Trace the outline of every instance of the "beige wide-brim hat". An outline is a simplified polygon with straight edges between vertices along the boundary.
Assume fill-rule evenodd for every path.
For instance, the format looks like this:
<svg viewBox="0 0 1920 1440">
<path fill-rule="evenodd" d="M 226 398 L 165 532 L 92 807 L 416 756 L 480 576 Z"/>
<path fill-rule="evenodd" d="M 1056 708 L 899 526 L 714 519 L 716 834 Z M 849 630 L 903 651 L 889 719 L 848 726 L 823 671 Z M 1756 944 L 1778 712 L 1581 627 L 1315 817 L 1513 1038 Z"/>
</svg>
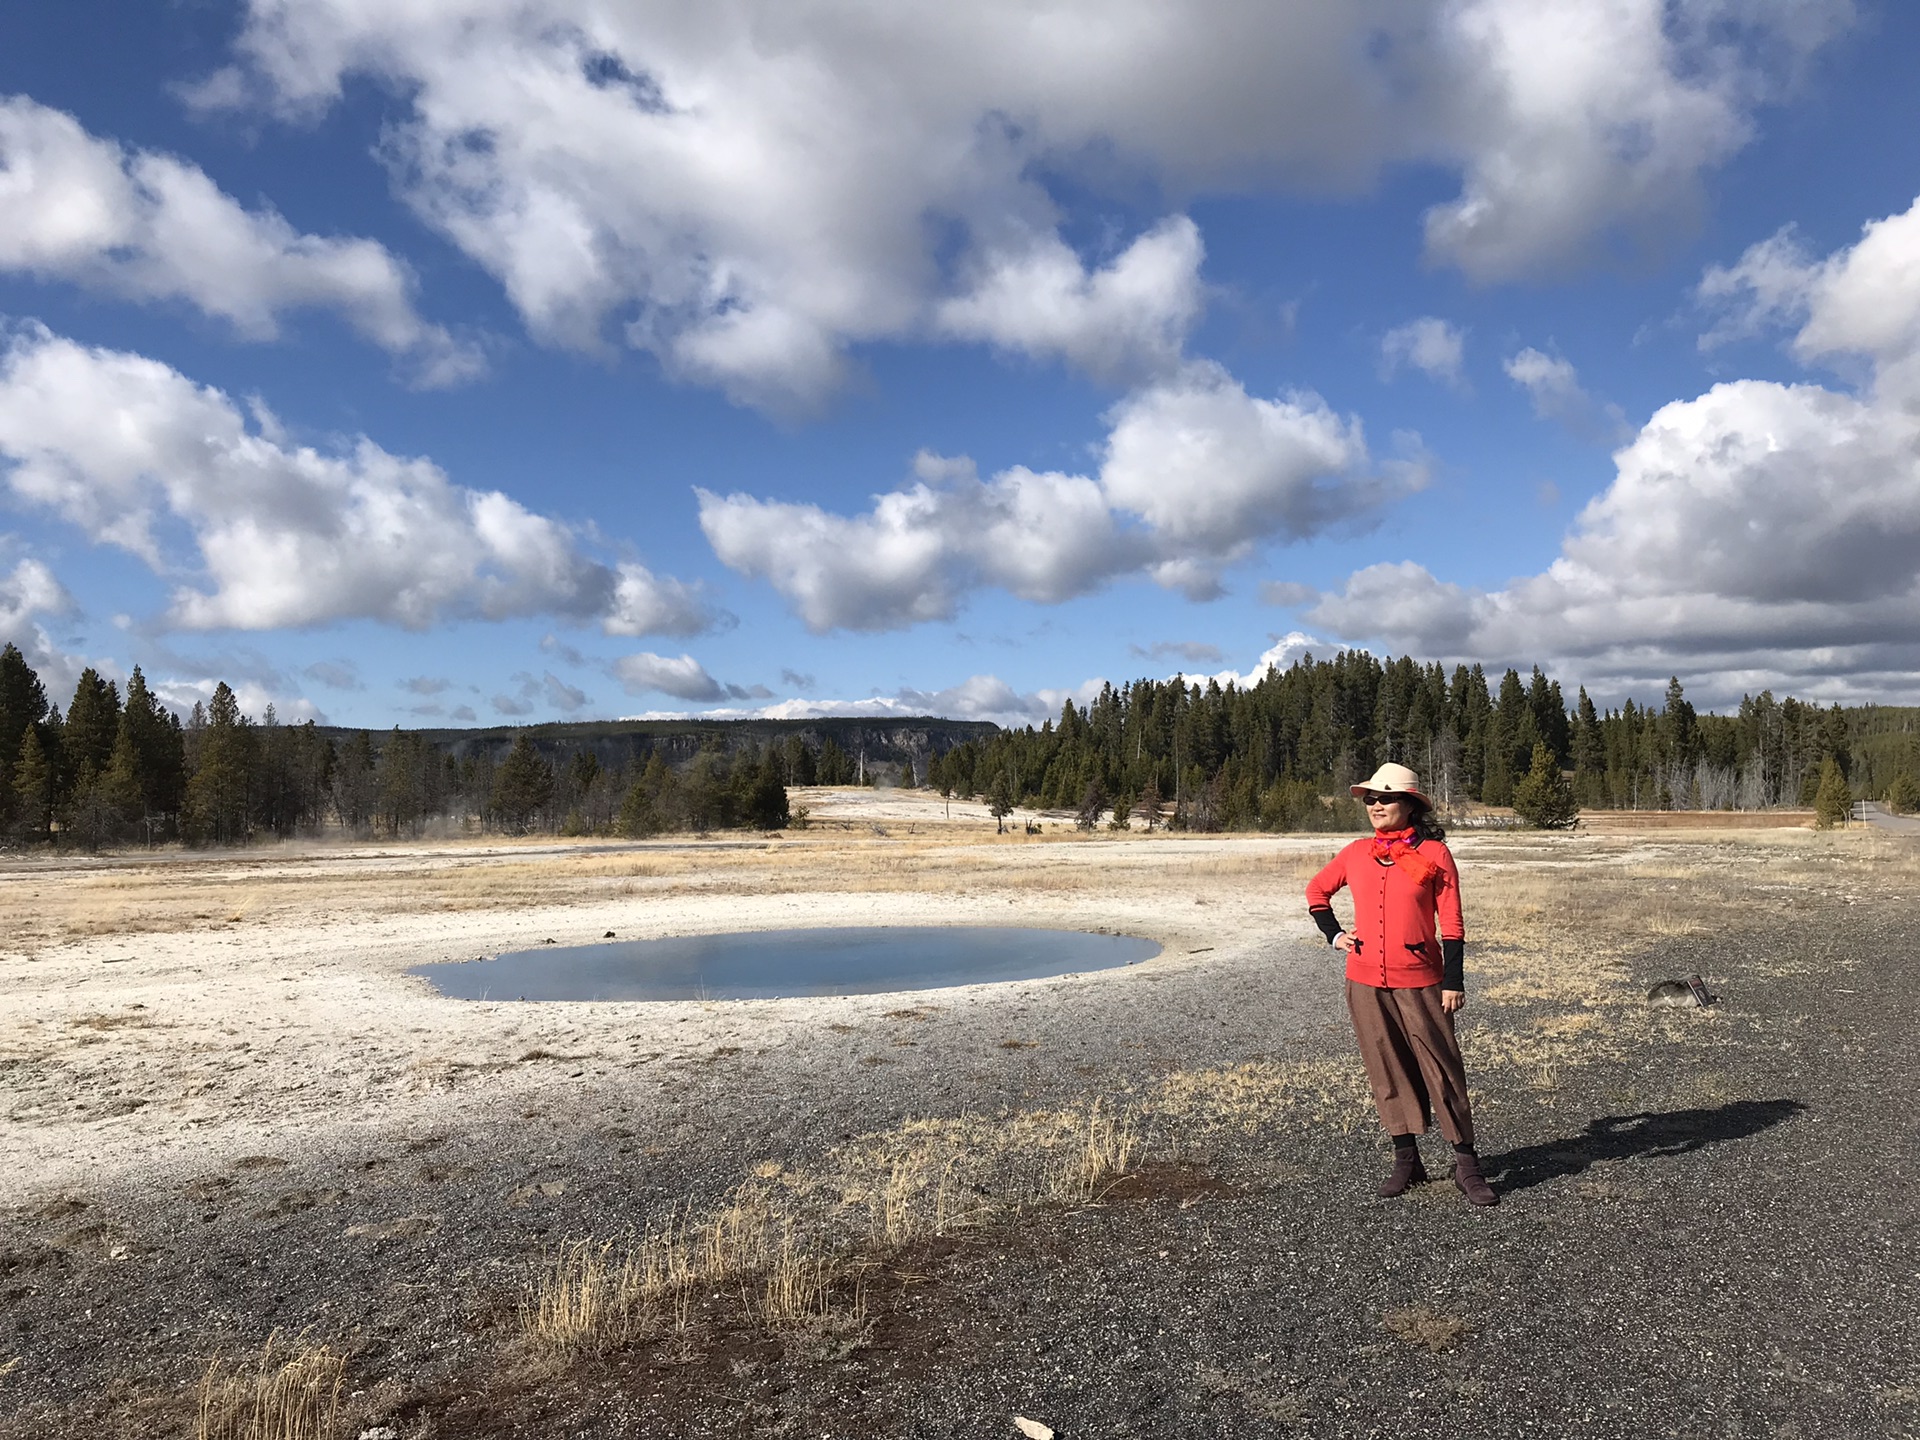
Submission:
<svg viewBox="0 0 1920 1440">
<path fill-rule="evenodd" d="M 1387 763 L 1380 766 L 1367 781 L 1350 786 L 1350 794 L 1357 797 L 1367 792 L 1383 794 L 1403 795 L 1417 802 L 1421 807 L 1431 809 L 1431 801 L 1420 791 L 1418 775 L 1411 769 L 1400 764 Z"/>
</svg>

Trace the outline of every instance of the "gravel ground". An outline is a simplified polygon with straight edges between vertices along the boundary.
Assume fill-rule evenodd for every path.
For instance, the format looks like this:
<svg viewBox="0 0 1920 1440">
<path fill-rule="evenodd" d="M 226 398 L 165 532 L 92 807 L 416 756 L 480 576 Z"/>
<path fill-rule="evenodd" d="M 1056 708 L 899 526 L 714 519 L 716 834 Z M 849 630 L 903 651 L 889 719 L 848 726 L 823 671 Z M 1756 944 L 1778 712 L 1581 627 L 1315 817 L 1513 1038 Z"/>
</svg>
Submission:
<svg viewBox="0 0 1920 1440">
<path fill-rule="evenodd" d="M 1919 926 L 1909 900 L 1831 900 L 1797 907 L 1749 933 L 1674 943 L 1634 962 L 1635 983 L 1699 969 L 1723 992 L 1717 1011 L 1634 1021 L 1634 1033 L 1544 1077 L 1501 1069 L 1477 1077 L 1484 1152 L 1504 1203 L 1473 1213 L 1443 1180 L 1392 1204 L 1371 1198 L 1386 1151 L 1372 1131 L 1282 1122 L 1162 1154 L 1097 1204 L 897 1255 L 872 1287 L 868 1331 L 837 1343 L 734 1332 L 695 1348 L 642 1347 L 558 1373 L 503 1362 L 501 1344 L 532 1257 L 563 1234 L 615 1234 L 678 1201 L 715 1199 L 762 1157 L 796 1158 L 909 1115 L 1037 1107 L 1264 1055 L 1342 1056 L 1349 1042 L 1327 951 L 1292 936 L 1111 976 L 1012 987 L 995 1001 L 864 1011 L 855 1026 L 582 1087 L 504 1125 L 388 1134 L 352 1153 L 260 1156 L 145 1193 L 102 1193 L 13 1213 L 0 1222 L 0 1367 L 0 1435 L 40 1437 L 174 1434 L 208 1353 L 254 1346 L 275 1325 L 348 1344 L 355 1412 L 418 1436 L 1011 1436 L 1016 1413 L 1074 1436 L 1376 1435 L 1437 1426 L 1454 1435 L 1920 1436 L 1920 1328 L 1911 1309 L 1920 1253 L 1910 1186 L 1920 1163 L 1911 1096 L 1920 1060 L 1910 1013 Z M 1481 1005 L 1472 1024 L 1525 1028 L 1526 1005 Z"/>
<path fill-rule="evenodd" d="M 1920 1328 L 1910 1302 L 1920 1280 L 1920 1225 L 1911 1190 L 1920 1166 L 1911 1096 L 1920 1065 L 1910 1014 L 1916 937 L 1913 916 L 1855 911 L 1766 935 L 1765 946 L 1811 966 L 1809 974 L 1766 980 L 1726 961 L 1725 943 L 1666 954 L 1668 968 L 1718 974 L 1735 1035 L 1716 1055 L 1676 1054 L 1653 1043 L 1632 1063 L 1583 1067 L 1550 1093 L 1513 1096 L 1487 1107 L 1485 1153 L 1504 1202 L 1495 1212 L 1471 1213 L 1445 1182 L 1392 1204 L 1368 1198 L 1363 1184 L 1385 1165 L 1372 1139 L 1309 1138 L 1285 1155 L 1291 1175 L 1263 1183 L 1260 1145 L 1216 1157 L 1213 1173 L 1245 1188 L 1190 1205 L 1109 1206 L 1031 1229 L 1002 1252 L 957 1260 L 945 1292 L 920 1299 L 928 1332 L 941 1330 L 935 1362 L 905 1385 L 877 1372 L 863 1401 L 889 1418 L 877 1433 L 931 1436 L 990 1434 L 983 1422 L 1020 1412 L 1074 1436 L 1388 1435 L 1426 1431 L 1478 1437 L 1648 1434 L 1779 1437 L 1920 1435 Z M 823 1411 L 845 1383 L 791 1407 Z M 1724 1100 L 1702 1104 L 1699 1066 Z"/>
</svg>

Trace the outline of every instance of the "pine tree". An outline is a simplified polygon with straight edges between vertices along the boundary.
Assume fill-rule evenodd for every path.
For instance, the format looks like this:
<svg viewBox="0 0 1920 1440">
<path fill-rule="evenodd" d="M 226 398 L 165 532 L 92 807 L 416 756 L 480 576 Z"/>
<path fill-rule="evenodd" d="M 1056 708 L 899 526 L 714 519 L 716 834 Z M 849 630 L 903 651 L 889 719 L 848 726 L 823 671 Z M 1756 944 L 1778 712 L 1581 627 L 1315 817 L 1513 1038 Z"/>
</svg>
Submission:
<svg viewBox="0 0 1920 1440">
<path fill-rule="evenodd" d="M 1896 814 L 1911 814 L 1920 809 L 1920 784 L 1910 772 L 1901 771 L 1888 787 L 1885 797 L 1885 805 Z"/>
<path fill-rule="evenodd" d="M 1005 833 L 1005 818 L 1012 814 L 1015 808 L 1014 789 L 1011 777 L 1005 770 L 1000 770 L 995 775 L 990 785 L 988 799 L 988 811 L 997 821 L 997 833 Z"/>
<path fill-rule="evenodd" d="M 797 734 L 788 737 L 785 747 L 787 784 L 800 787 L 808 787 L 817 783 L 816 757 L 812 748 L 802 736 Z"/>
<path fill-rule="evenodd" d="M 1662 736 L 1669 764 L 1676 766 L 1690 766 L 1698 755 L 1698 737 L 1697 716 L 1693 706 L 1684 699 L 1684 689 L 1677 676 L 1671 678 L 1666 691 L 1661 721 Z"/>
<path fill-rule="evenodd" d="M 337 754 L 333 741 L 319 734 L 314 721 L 309 719 L 293 732 L 291 761 L 298 823 L 310 831 L 316 831 L 324 825 L 325 814 L 331 803 L 333 775 L 337 764 Z M 431 804 L 438 813 L 450 809 L 451 789 L 445 778 L 456 762 L 449 753 L 439 768 L 441 782 Z"/>
<path fill-rule="evenodd" d="M 745 782 L 737 799 L 741 820 L 748 827 L 765 831 L 780 830 L 789 823 L 790 815 L 787 793 L 781 781 L 778 763 L 770 751 L 755 765 L 737 767 Z"/>
<path fill-rule="evenodd" d="M 1136 804 L 1136 812 L 1142 820 L 1145 829 L 1150 832 L 1160 827 L 1164 817 L 1164 801 L 1157 779 L 1149 778 L 1142 790 Z"/>
<path fill-rule="evenodd" d="M 1576 798 L 1582 806 L 1599 808 L 1605 801 L 1605 750 L 1600 719 L 1583 685 L 1579 690 L 1570 744 L 1574 773 L 1573 782 Z"/>
<path fill-rule="evenodd" d="M 46 716 L 37 728 L 44 755 L 51 772 L 53 819 L 58 822 L 70 793 L 72 772 L 67 762 L 66 727 L 64 718 L 58 706 L 50 706 Z"/>
<path fill-rule="evenodd" d="M 254 757 L 250 722 L 240 714 L 237 698 L 224 680 L 218 684 L 204 714 L 204 727 L 198 735 L 197 761 L 187 786 L 186 827 L 191 839 L 218 844 L 243 844 L 250 834 L 250 789 Z"/>
<path fill-rule="evenodd" d="M 1477 662 L 1470 670 L 1455 673 L 1460 682 L 1457 699 L 1452 699 L 1452 707 L 1459 718 L 1461 744 L 1462 786 L 1468 796 L 1486 801 L 1486 760 L 1492 718 L 1492 705 L 1483 669 Z"/>
<path fill-rule="evenodd" d="M 126 822 L 125 811 L 109 781 L 109 772 L 121 729 L 121 711 L 117 687 L 88 666 L 81 675 L 68 711 L 64 735 L 63 776 L 56 781 L 56 807 L 61 819 L 62 833 L 90 851 L 117 839 Z"/>
<path fill-rule="evenodd" d="M 24 732 L 13 768 L 12 783 L 17 829 L 28 840 L 44 840 L 49 838 L 54 806 L 54 771 L 41 740 L 39 728 L 30 726 Z"/>
<path fill-rule="evenodd" d="M 349 737 L 335 765 L 333 780 L 333 804 L 341 825 L 349 831 L 357 832 L 370 823 L 376 809 L 375 760 L 370 733 L 362 730 Z"/>
<path fill-rule="evenodd" d="M 680 789 L 686 822 L 697 834 L 730 827 L 736 821 L 736 809 L 730 781 L 730 768 L 724 754 L 714 742 L 697 754 L 685 772 Z"/>
<path fill-rule="evenodd" d="M 118 734 L 121 706 L 117 687 L 88 666 L 81 674 L 66 716 L 65 745 L 67 762 L 74 785 L 87 783 L 105 772 Z"/>
<path fill-rule="evenodd" d="M 1821 749 L 1836 761 L 1844 780 L 1852 780 L 1852 761 L 1847 718 L 1844 709 L 1836 702 L 1830 706 L 1820 722 Z"/>
<path fill-rule="evenodd" d="M 554 778 L 551 767 L 536 753 L 525 730 L 518 732 L 513 745 L 495 775 L 493 798 L 494 811 L 502 827 L 513 833 L 525 833 L 537 816 L 552 801 Z"/>
<path fill-rule="evenodd" d="M 617 823 L 621 834 L 634 839 L 658 833 L 667 827 L 673 806 L 674 776 L 656 752 L 650 755 L 642 773 L 630 787 L 623 801 Z"/>
<path fill-rule="evenodd" d="M 580 749 L 571 756 L 560 777 L 560 797 L 556 806 L 566 814 L 570 833 L 581 834 L 589 823 L 587 812 L 591 797 L 602 768 L 597 757 L 591 749 Z"/>
<path fill-rule="evenodd" d="M 376 766 L 374 780 L 375 804 L 389 834 L 398 837 L 404 832 L 417 833 L 424 808 L 422 791 L 423 747 L 417 736 L 402 732 L 396 725 L 383 746 Z"/>
<path fill-rule="evenodd" d="M 817 783 L 824 786 L 847 785 L 855 779 L 854 762 L 829 734 L 823 741 L 815 767 Z"/>
<path fill-rule="evenodd" d="M 100 799 L 111 807 L 122 827 L 145 826 L 147 816 L 144 786 L 139 754 L 133 738 L 135 727 L 129 723 L 129 711 L 123 710 L 107 769 L 99 784 Z M 154 837 L 149 829 L 145 837 L 150 846 Z"/>
<path fill-rule="evenodd" d="M 1100 817 L 1108 808 L 1104 790 L 1096 778 L 1087 782 L 1080 796 L 1077 813 L 1077 828 L 1087 831 L 1097 830 Z"/>
<path fill-rule="evenodd" d="M 298 730 L 281 726 L 275 705 L 269 703 L 255 732 L 255 766 L 250 785 L 251 822 L 276 835 L 286 837 L 296 834 L 302 810 L 299 764 L 296 751 Z"/>
<path fill-rule="evenodd" d="M 184 738 L 178 718 L 159 703 L 147 686 L 140 668 L 136 665 L 130 677 L 121 714 L 121 725 L 133 754 L 132 772 L 139 786 L 138 810 L 128 813 L 129 820 L 139 822 L 150 845 L 175 823 L 184 805 L 185 777 Z"/>
<path fill-rule="evenodd" d="M 1557 761 L 1564 767 L 1571 759 L 1571 740 L 1564 700 L 1557 682 L 1550 681 L 1536 664 L 1532 670 L 1527 692 L 1528 706 L 1536 737 L 1546 743 L 1553 752 Z M 1530 766 L 1531 746 L 1529 742 L 1526 752 L 1526 763 Z"/>
<path fill-rule="evenodd" d="M 1814 804 L 1817 827 L 1823 829 L 1846 823 L 1852 816 L 1853 796 L 1836 758 L 1830 754 L 1822 761 Z"/>
<path fill-rule="evenodd" d="M 1578 806 L 1573 791 L 1551 749 L 1543 740 L 1534 745 L 1528 772 L 1515 787 L 1513 801 L 1514 812 L 1531 826 L 1543 829 L 1560 829 L 1570 827 L 1578 816 Z"/>
<path fill-rule="evenodd" d="M 37 675 L 28 664 L 18 646 L 9 642 L 0 651 L 0 831 L 11 831 L 18 812 L 18 802 L 14 784 L 15 773 L 24 737 L 28 729 L 44 720 L 48 707 L 45 691 Z"/>
</svg>

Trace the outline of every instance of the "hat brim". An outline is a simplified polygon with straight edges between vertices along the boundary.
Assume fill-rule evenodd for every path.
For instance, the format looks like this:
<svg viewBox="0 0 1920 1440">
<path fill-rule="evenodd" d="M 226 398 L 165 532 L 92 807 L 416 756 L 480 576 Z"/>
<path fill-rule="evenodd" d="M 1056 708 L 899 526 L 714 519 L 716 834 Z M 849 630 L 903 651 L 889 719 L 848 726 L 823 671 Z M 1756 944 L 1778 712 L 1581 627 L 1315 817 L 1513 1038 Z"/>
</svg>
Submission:
<svg viewBox="0 0 1920 1440">
<path fill-rule="evenodd" d="M 1357 799 L 1369 791 L 1382 794 L 1389 794 L 1396 798 L 1402 798 L 1414 801 L 1421 807 L 1430 810 L 1433 804 L 1425 795 L 1415 790 L 1390 790 L 1376 787 L 1367 783 L 1360 783 L 1349 786 L 1349 794 Z"/>
</svg>

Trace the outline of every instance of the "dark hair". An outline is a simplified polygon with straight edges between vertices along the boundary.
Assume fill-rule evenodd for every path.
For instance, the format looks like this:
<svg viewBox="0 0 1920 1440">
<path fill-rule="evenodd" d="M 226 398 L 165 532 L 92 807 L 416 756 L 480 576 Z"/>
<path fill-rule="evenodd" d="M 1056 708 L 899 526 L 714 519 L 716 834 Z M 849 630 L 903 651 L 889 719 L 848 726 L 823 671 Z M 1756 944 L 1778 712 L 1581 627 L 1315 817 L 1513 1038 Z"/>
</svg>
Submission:
<svg viewBox="0 0 1920 1440">
<path fill-rule="evenodd" d="M 1434 817 L 1431 805 L 1422 805 L 1417 811 L 1411 822 L 1415 835 L 1416 841 L 1445 841 L 1446 831 Z"/>
</svg>

